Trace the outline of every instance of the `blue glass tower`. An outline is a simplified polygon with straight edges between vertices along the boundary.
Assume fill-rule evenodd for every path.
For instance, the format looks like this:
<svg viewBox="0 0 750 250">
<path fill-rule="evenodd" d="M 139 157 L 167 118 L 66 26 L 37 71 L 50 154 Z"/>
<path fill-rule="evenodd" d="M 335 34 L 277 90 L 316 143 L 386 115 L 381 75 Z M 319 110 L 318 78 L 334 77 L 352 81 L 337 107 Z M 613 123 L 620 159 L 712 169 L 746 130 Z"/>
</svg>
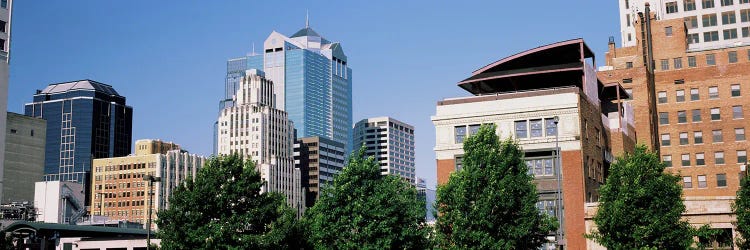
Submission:
<svg viewBox="0 0 750 250">
<path fill-rule="evenodd" d="M 331 42 L 321 36 L 308 26 L 288 37 L 274 31 L 265 41 L 262 53 L 250 55 L 228 61 L 224 101 L 219 106 L 224 107 L 232 105 L 231 98 L 239 88 L 240 81 L 246 69 L 262 69 L 268 78 L 274 82 L 274 92 L 276 96 L 276 107 L 287 112 L 297 131 L 298 137 L 321 136 L 344 144 L 348 153 L 351 149 L 352 113 L 352 70 L 348 66 L 348 60 L 340 44 Z"/>
</svg>

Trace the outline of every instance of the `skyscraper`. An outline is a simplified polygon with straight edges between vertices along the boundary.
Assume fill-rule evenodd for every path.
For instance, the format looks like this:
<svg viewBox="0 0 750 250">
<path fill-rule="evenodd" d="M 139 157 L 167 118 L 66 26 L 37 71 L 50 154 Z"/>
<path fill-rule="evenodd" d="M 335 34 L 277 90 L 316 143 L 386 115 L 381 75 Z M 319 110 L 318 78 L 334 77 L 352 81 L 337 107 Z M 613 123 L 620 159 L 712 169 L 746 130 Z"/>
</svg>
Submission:
<svg viewBox="0 0 750 250">
<path fill-rule="evenodd" d="M 300 169 L 301 173 L 302 186 L 306 191 L 306 207 L 312 207 L 319 197 L 321 189 L 326 185 L 332 184 L 335 176 L 343 170 L 345 162 L 344 144 L 316 136 L 312 137 L 299 138 L 294 145 L 294 159 L 296 168 Z"/>
<path fill-rule="evenodd" d="M 109 85 L 90 80 L 81 80 L 68 82 L 51 84 L 43 90 L 38 90 L 34 96 L 33 102 L 25 104 L 25 115 L 45 119 L 47 123 L 45 154 L 45 181 L 68 181 L 89 185 L 86 176 L 90 173 L 93 158 L 106 158 L 124 156 L 128 155 L 131 151 L 132 117 L 132 107 L 126 105 L 126 98 L 120 95 Z"/>
<path fill-rule="evenodd" d="M 364 119 L 355 124 L 354 129 L 353 145 L 355 150 L 364 145 L 366 149 L 367 156 L 373 156 L 380 166 L 382 174 L 391 174 L 399 176 L 403 178 L 413 185 L 416 183 L 415 172 L 415 154 L 414 127 L 405 123 L 389 117 L 378 117 L 374 118 Z"/>
<path fill-rule="evenodd" d="M 247 69 L 262 69 L 268 79 L 274 82 L 275 106 L 279 109 L 287 112 L 296 129 L 299 137 L 320 136 L 344 143 L 348 153 L 350 146 L 352 115 L 352 71 L 347 65 L 348 60 L 340 44 L 326 39 L 308 26 L 288 37 L 275 31 L 265 40 L 262 53 L 228 60 L 224 101 L 220 103 L 221 108 L 234 105 L 231 100 L 241 86 L 239 84 Z"/>
<path fill-rule="evenodd" d="M 7 116 L 8 82 L 9 82 L 9 55 L 11 27 L 12 0 L 2 0 L 0 3 L 0 126 L 4 126 L 0 131 L 0 180 L 4 179 L 3 170 L 5 146 L 5 141 L 6 133 L 5 128 Z M 0 190 L 3 189 L 2 184 L 4 183 L 0 182 Z M 2 192 L 0 191 L 0 199 L 2 199 Z"/>
</svg>

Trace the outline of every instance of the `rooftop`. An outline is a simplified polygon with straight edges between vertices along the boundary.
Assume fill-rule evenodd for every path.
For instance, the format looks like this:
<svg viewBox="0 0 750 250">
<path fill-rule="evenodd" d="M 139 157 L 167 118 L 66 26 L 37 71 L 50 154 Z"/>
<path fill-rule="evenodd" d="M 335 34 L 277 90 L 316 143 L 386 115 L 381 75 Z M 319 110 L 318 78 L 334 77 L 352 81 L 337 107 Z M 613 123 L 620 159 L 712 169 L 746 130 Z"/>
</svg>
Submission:
<svg viewBox="0 0 750 250">
<path fill-rule="evenodd" d="M 91 90 L 100 92 L 104 93 L 108 95 L 121 96 L 114 89 L 113 87 L 107 84 L 102 83 L 87 79 L 83 80 L 51 84 L 44 89 L 38 92 L 37 94 L 56 94 L 79 90 Z"/>
</svg>

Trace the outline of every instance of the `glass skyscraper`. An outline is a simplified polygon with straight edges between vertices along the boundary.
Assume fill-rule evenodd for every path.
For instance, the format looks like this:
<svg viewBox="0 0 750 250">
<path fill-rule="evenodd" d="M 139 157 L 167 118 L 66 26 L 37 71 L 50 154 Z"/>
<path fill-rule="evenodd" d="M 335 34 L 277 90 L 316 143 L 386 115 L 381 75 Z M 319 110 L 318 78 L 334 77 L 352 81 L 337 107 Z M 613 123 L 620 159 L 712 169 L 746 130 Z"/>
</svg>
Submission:
<svg viewBox="0 0 750 250">
<path fill-rule="evenodd" d="M 92 158 L 107 158 L 125 156 L 131 153 L 132 123 L 132 107 L 126 106 L 126 98 L 120 95 L 109 85 L 89 80 L 82 80 L 69 82 L 52 84 L 42 90 L 38 90 L 33 98 L 33 102 L 25 104 L 25 115 L 45 119 L 47 124 L 44 169 L 44 181 L 69 181 L 88 184 L 87 175 L 91 172 Z"/>
<path fill-rule="evenodd" d="M 297 131 L 298 137 L 320 136 L 344 143 L 348 153 L 351 148 L 350 142 L 352 130 L 352 70 L 348 67 L 347 58 L 340 44 L 331 42 L 320 35 L 308 26 L 288 37 L 275 31 L 265 40 L 262 53 L 254 53 L 240 58 L 232 59 L 227 62 L 227 70 L 224 100 L 220 104 L 221 108 L 233 106 L 232 98 L 235 94 L 247 69 L 262 69 L 268 79 L 274 81 L 275 107 L 287 112 Z"/>
</svg>

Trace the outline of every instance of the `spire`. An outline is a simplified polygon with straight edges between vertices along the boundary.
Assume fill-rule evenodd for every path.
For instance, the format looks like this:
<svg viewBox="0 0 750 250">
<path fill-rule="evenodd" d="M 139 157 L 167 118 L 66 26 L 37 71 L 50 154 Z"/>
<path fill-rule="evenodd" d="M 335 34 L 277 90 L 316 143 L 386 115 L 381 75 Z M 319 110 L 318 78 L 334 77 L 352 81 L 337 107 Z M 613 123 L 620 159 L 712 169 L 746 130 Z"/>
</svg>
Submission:
<svg viewBox="0 0 750 250">
<path fill-rule="evenodd" d="M 309 28 L 309 10 L 306 10 L 306 22 L 305 27 L 308 28 Z"/>
</svg>

